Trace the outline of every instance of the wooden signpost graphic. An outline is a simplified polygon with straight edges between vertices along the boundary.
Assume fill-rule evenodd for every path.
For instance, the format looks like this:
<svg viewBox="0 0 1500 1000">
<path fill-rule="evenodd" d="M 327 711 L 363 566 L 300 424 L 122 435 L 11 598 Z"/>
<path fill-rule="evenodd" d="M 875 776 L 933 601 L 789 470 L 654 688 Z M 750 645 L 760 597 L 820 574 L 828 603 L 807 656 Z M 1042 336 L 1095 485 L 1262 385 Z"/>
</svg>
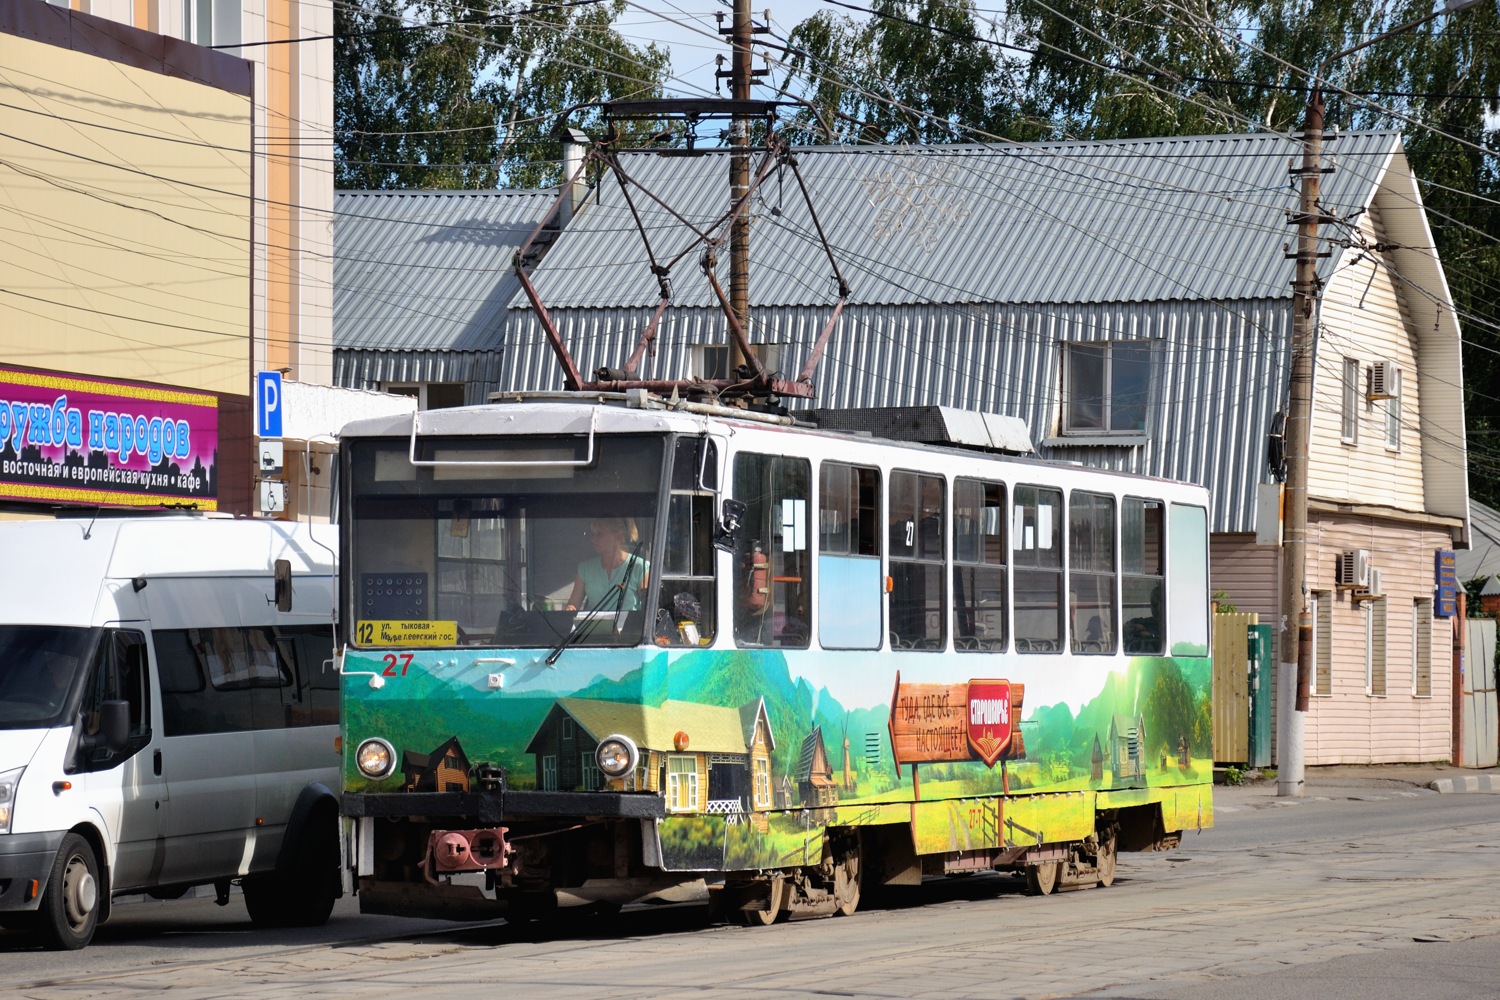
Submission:
<svg viewBox="0 0 1500 1000">
<path fill-rule="evenodd" d="M 1024 685 L 1000 679 L 977 679 L 956 683 L 902 683 L 898 671 L 890 714 L 890 734 L 897 777 L 904 762 L 911 765 L 915 795 L 918 763 L 948 763 L 978 760 L 993 768 L 997 762 L 1025 757 L 1024 741 L 1019 727 Z"/>
</svg>

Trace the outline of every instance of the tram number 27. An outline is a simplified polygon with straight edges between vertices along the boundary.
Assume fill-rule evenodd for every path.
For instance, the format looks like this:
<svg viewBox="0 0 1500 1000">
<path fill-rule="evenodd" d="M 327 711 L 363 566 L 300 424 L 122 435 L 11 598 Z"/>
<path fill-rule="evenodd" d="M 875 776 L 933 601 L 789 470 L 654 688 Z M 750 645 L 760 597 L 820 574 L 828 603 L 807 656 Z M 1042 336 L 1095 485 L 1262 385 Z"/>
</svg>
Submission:
<svg viewBox="0 0 1500 1000">
<path fill-rule="evenodd" d="M 383 656 L 385 668 L 381 676 L 390 677 L 405 676 L 415 655 L 409 652 L 400 654 L 388 653 Z M 399 674 L 396 670 L 399 664 Z"/>
</svg>

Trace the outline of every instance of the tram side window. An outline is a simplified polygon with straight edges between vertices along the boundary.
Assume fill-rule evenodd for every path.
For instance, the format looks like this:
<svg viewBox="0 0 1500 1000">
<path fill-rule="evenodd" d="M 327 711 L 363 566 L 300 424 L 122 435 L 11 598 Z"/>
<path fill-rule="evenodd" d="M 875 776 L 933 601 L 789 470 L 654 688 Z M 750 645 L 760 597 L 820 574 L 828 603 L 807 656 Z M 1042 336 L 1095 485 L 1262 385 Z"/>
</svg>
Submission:
<svg viewBox="0 0 1500 1000">
<path fill-rule="evenodd" d="M 716 480 L 717 458 L 715 443 L 705 437 L 683 437 L 675 444 L 664 553 L 660 567 L 660 584 L 654 631 L 655 642 L 660 645 L 708 646 L 713 640 L 715 623 L 713 533 L 714 521 L 713 490 Z"/>
<path fill-rule="evenodd" d="M 895 648 L 942 649 L 946 639 L 944 541 L 946 529 L 944 520 L 945 484 L 942 477 L 905 472 L 892 472 L 890 482 L 890 625 L 892 644 Z"/>
<path fill-rule="evenodd" d="M 1017 650 L 1021 652 L 1060 652 L 1063 632 L 1063 612 L 1062 533 L 1063 497 L 1060 490 L 1031 486 L 1017 486 L 1014 490 L 1014 504 L 1012 513 L 1013 615 Z"/>
<path fill-rule="evenodd" d="M 1209 644 L 1208 513 L 1203 507 L 1173 503 L 1170 510 L 1168 551 L 1170 587 L 1167 593 L 1167 619 L 1170 627 L 1168 649 L 1175 655 L 1207 655 Z"/>
<path fill-rule="evenodd" d="M 953 577 L 955 620 L 955 645 L 959 650 L 982 651 L 1004 650 L 1006 643 L 1006 602 L 1005 487 L 1001 484 L 969 479 L 956 479 L 954 486 L 954 519 L 955 541 Z"/>
<path fill-rule="evenodd" d="M 880 505 L 880 471 L 825 461 L 820 468 L 819 507 L 819 566 L 818 585 L 820 646 L 831 649 L 879 649 L 882 635 L 882 583 L 878 521 Z"/>
<path fill-rule="evenodd" d="M 742 646 L 805 647 L 809 645 L 810 554 L 809 537 L 810 464 L 807 460 L 774 455 L 746 453 L 735 456 L 733 497 L 746 504 L 747 510 L 737 547 L 734 586 L 735 641 Z"/>
<path fill-rule="evenodd" d="M 1069 500 L 1069 524 L 1070 650 L 1075 653 L 1113 653 L 1116 647 L 1115 499 L 1111 496 L 1074 491 Z"/>
<path fill-rule="evenodd" d="M 1124 651 L 1128 654 L 1161 654 L 1164 650 L 1164 590 L 1163 505 L 1160 501 L 1128 497 L 1121 504 L 1121 558 L 1123 578 L 1123 629 Z"/>
</svg>

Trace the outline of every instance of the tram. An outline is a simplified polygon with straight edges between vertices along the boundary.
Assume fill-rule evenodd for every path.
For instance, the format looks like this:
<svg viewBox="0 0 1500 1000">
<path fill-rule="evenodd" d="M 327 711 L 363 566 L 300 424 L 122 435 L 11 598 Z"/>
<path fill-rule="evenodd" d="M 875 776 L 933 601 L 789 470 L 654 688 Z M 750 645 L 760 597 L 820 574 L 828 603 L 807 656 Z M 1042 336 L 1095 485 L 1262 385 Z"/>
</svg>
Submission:
<svg viewBox="0 0 1500 1000">
<path fill-rule="evenodd" d="M 469 918 L 541 916 L 573 903 L 608 907 L 706 884 L 716 914 L 755 925 L 799 913 L 853 914 L 863 893 L 936 875 L 991 870 L 1016 872 L 1033 894 L 1112 883 L 1118 851 L 1164 850 L 1213 823 L 1207 493 L 1197 486 L 1044 461 L 961 440 L 933 443 L 923 421 L 877 411 L 773 413 L 630 391 L 520 395 L 491 404 L 360 421 L 344 429 L 340 454 L 343 806 L 351 833 L 351 873 L 364 911 Z"/>
</svg>

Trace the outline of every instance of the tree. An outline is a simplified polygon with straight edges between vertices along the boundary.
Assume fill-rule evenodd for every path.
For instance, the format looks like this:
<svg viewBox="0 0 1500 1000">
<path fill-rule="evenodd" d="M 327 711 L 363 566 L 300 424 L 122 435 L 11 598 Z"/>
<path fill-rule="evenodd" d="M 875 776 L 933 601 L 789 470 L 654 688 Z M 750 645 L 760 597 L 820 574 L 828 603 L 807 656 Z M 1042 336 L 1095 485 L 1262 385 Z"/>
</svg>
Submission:
<svg viewBox="0 0 1500 1000">
<path fill-rule="evenodd" d="M 792 141 L 808 142 L 941 143 L 968 140 L 975 132 L 1000 134 L 1018 127 L 1022 109 L 1008 90 L 1013 69 L 981 35 L 973 0 L 875 0 L 873 17 L 863 21 L 824 11 L 798 25 L 788 36 L 788 77 L 782 88 L 806 99 L 821 117 L 822 124 L 810 113 L 801 116 Z"/>
<path fill-rule="evenodd" d="M 793 29 L 786 92 L 807 96 L 837 126 L 827 135 L 803 116 L 796 138 L 809 142 L 945 142 L 990 136 L 1016 141 L 1119 138 L 1301 129 L 1311 73 L 1335 52 L 1431 13 L 1431 0 L 1115 0 L 1013 0 L 1001 21 L 980 31 L 971 0 L 877 0 L 866 23 L 821 13 Z M 1500 37 L 1500 15 L 1495 0 L 1480 3 L 1337 60 L 1327 68 L 1327 122 L 1343 129 L 1398 128 L 1416 176 L 1465 338 L 1465 389 L 1472 496 L 1500 506 L 1500 390 L 1500 304 Z M 1324 236 L 1347 235 L 1330 226 Z"/>
<path fill-rule="evenodd" d="M 659 97 L 668 72 L 667 54 L 655 45 L 634 47 L 613 30 L 612 21 L 625 7 L 623 0 L 587 5 L 494 9 L 464 0 L 419 0 L 415 3 L 373 0 L 365 6 L 338 5 L 335 12 L 335 183 L 344 188 L 482 188 L 505 184 L 538 185 L 556 183 L 560 176 L 560 144 L 551 132 L 559 114 L 575 104 L 616 97 Z M 581 124 L 598 123 L 596 111 Z"/>
</svg>

